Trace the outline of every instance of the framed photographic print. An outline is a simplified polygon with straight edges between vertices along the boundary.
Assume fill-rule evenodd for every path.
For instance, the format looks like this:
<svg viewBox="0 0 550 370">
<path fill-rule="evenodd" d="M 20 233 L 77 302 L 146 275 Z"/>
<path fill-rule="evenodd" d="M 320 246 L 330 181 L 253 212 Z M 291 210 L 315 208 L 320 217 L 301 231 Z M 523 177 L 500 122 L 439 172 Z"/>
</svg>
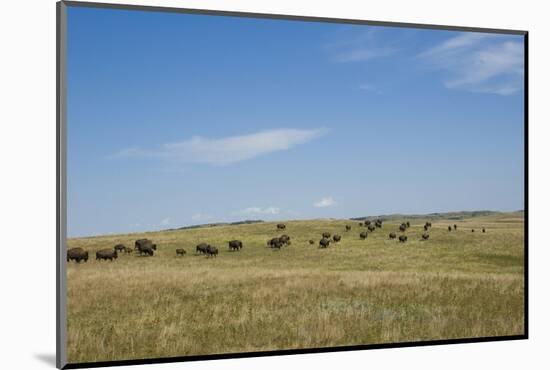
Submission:
<svg viewBox="0 0 550 370">
<path fill-rule="evenodd" d="M 355 20 L 92 3 L 58 2 L 58 136 L 57 367 L 70 368 L 520 339 L 527 339 L 527 80 L 528 35 L 526 31 L 396 23 L 379 20 Z"/>
</svg>

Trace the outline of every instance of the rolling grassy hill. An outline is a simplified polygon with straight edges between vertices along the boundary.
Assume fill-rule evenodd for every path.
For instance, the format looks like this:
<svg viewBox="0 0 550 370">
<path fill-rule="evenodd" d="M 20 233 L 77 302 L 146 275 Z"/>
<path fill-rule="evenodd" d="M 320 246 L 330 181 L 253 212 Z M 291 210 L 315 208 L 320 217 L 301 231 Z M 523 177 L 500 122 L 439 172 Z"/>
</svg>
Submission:
<svg viewBox="0 0 550 370">
<path fill-rule="evenodd" d="M 285 233 L 291 237 L 293 244 L 278 251 L 266 247 L 266 240 L 282 233 L 276 230 L 276 222 L 224 225 L 145 233 L 69 239 L 68 247 L 81 247 L 91 252 L 88 263 L 68 263 L 68 345 L 70 362 L 80 362 L 268 350 L 510 335 L 523 334 L 524 260 L 523 212 L 467 215 L 451 220 L 431 215 L 391 218 L 364 240 L 360 240 L 358 221 L 346 220 L 287 221 Z M 154 257 L 122 255 L 114 262 L 95 261 L 95 251 L 122 243 L 132 247 L 135 239 L 151 238 L 159 247 Z M 411 221 L 411 228 L 405 232 L 410 240 L 404 244 L 387 238 L 389 232 L 396 231 L 400 222 Z M 195 254 L 195 245 L 201 242 L 217 245 L 220 251 L 217 259 Z M 319 236 L 325 231 L 342 235 L 342 241 L 325 249 L 318 249 Z M 241 239 L 245 245 L 240 252 L 229 252 L 226 242 L 232 239 Z M 422 226 L 427 219 L 433 223 L 429 240 L 421 242 Z M 175 249 L 183 247 L 188 253 L 183 257 L 176 257 Z M 447 232 L 447 225 L 458 224 L 458 231 Z M 352 231 L 345 231 L 345 225 L 352 225 Z"/>
</svg>

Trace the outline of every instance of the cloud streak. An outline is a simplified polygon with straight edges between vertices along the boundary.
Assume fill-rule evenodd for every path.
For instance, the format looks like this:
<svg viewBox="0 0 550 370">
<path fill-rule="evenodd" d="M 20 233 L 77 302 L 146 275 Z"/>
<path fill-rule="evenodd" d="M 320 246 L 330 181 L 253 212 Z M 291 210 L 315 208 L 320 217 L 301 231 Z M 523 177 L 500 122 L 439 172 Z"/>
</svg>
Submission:
<svg viewBox="0 0 550 370">
<path fill-rule="evenodd" d="M 371 29 L 366 32 L 356 34 L 339 42 L 326 45 L 326 48 L 330 53 L 332 61 L 339 63 L 365 62 L 373 59 L 391 56 L 400 50 L 391 44 L 380 45 L 375 35 L 381 31 L 375 29 Z"/>
<path fill-rule="evenodd" d="M 251 159 L 263 155 L 279 151 L 284 151 L 319 138 L 329 131 L 325 129 L 294 129 L 278 129 L 263 131 L 245 135 L 233 136 L 222 138 L 209 138 L 196 136 L 184 141 L 164 144 L 156 150 L 149 150 L 137 148 L 125 149 L 116 154 L 115 157 L 134 158 L 152 158 L 187 163 L 205 163 L 215 165 L 225 165 Z"/>
<path fill-rule="evenodd" d="M 442 43 L 418 55 L 418 57 L 426 61 L 436 68 L 445 72 L 447 76 L 444 81 L 444 86 L 450 89 L 460 89 L 475 92 L 490 93 L 502 95 L 510 95 L 522 89 L 523 85 L 524 53 L 523 44 L 503 35 L 472 33 L 465 33 L 446 40 Z"/>
<path fill-rule="evenodd" d="M 325 197 L 323 198 L 319 201 L 314 203 L 313 206 L 317 208 L 324 208 L 331 207 L 337 205 L 337 203 L 333 198 L 329 196 L 330 197 Z"/>
</svg>

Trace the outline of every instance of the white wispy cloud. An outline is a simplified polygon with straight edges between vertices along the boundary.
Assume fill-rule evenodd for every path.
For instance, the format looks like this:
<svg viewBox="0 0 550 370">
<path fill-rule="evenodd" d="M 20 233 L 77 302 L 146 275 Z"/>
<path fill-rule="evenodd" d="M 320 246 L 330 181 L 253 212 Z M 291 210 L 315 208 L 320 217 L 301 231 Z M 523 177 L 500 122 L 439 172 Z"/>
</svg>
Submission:
<svg viewBox="0 0 550 370">
<path fill-rule="evenodd" d="M 319 201 L 314 203 L 313 206 L 319 208 L 323 208 L 335 206 L 337 203 L 333 198 L 329 196 L 330 197 L 325 197 L 323 198 Z"/>
<path fill-rule="evenodd" d="M 461 89 L 476 92 L 492 93 L 502 95 L 510 95 L 522 89 L 523 85 L 524 51 L 522 42 L 513 41 L 508 37 L 500 35 L 473 33 L 466 33 L 451 38 L 436 46 L 419 54 L 419 57 L 427 61 L 435 67 L 443 71 L 448 75 L 444 82 L 444 86 L 451 89 Z"/>
<path fill-rule="evenodd" d="M 331 56 L 332 61 L 340 63 L 357 62 L 365 62 L 377 58 L 391 56 L 400 50 L 392 44 L 380 44 L 379 39 L 377 35 L 380 31 L 376 29 L 368 29 L 370 30 L 349 36 L 338 42 L 325 45 Z"/>
<path fill-rule="evenodd" d="M 238 212 L 239 214 L 248 215 L 252 215 L 256 214 L 257 215 L 261 214 L 266 215 L 275 215 L 280 213 L 280 209 L 277 207 L 270 206 L 272 207 L 260 208 L 262 207 L 249 207 L 242 210 Z"/>
<path fill-rule="evenodd" d="M 169 217 L 166 217 L 168 218 L 163 218 L 165 219 L 161 220 L 160 225 L 165 226 L 166 226 L 170 225 L 170 221 L 171 221 Z"/>
<path fill-rule="evenodd" d="M 328 132 L 326 128 L 310 129 L 277 129 L 258 132 L 250 134 L 220 138 L 209 138 L 196 136 L 184 141 L 164 144 L 156 150 L 136 148 L 123 149 L 115 155 L 117 157 L 140 158 L 155 158 L 172 161 L 194 163 L 204 163 L 218 165 L 224 165 L 254 158 L 261 155 L 290 149 L 298 145 L 305 144 L 322 136 Z"/>
</svg>

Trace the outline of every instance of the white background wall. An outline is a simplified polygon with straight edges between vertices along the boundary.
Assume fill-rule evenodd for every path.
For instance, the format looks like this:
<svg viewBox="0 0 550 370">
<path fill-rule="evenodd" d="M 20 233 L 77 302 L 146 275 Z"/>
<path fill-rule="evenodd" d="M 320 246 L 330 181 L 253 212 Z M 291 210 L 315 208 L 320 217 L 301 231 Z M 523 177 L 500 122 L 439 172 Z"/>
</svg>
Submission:
<svg viewBox="0 0 550 370">
<path fill-rule="evenodd" d="M 50 368 L 54 366 L 55 342 L 55 42 L 55 0 L 12 0 L 2 2 L 0 13 L 0 162 L 0 303 L 0 369 L 27 369 Z M 149 365 L 144 368 L 171 369 L 270 369 L 314 367 L 318 369 L 361 369 L 366 368 L 447 369 L 482 368 L 517 369 L 523 365 L 533 368 L 547 368 L 549 361 L 545 355 L 550 349 L 550 291 L 548 284 L 549 245 L 546 230 L 550 184 L 548 172 L 549 107 L 550 25 L 544 1 L 473 0 L 409 0 L 359 1 L 271 0 L 133 1 L 126 3 L 255 12 L 483 27 L 525 29 L 530 31 L 530 187 L 530 340 L 522 341 L 363 351 L 156 365 Z"/>
</svg>

